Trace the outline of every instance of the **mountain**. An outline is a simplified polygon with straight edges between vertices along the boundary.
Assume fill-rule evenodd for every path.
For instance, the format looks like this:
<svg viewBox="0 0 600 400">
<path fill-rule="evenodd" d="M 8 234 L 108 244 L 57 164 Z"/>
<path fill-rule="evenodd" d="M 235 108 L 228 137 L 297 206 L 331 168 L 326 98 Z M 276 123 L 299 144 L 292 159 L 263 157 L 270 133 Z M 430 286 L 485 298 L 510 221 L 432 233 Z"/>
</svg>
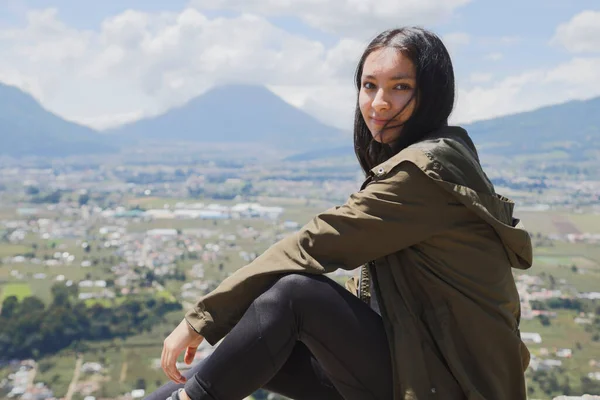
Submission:
<svg viewBox="0 0 600 400">
<path fill-rule="evenodd" d="M 541 108 L 532 111 L 515 114 L 473 123 L 465 126 L 475 142 L 486 152 L 505 155 L 518 154 L 545 153 L 555 151 L 562 151 L 573 157 L 587 157 L 591 156 L 600 149 L 600 97 L 587 100 L 577 100 Z"/>
<path fill-rule="evenodd" d="M 46 110 L 30 95 L 17 88 L 0 83 L 0 154 L 14 156 L 43 156 L 60 157 L 81 154 L 95 154 L 113 152 L 117 150 L 114 146 L 107 144 L 105 139 L 93 129 L 67 121 Z"/>
<path fill-rule="evenodd" d="M 67 121 L 46 110 L 31 96 L 14 87 L 0 84 L 0 153 L 15 156 L 31 155 L 50 156 L 61 156 L 110 152 L 142 142 L 167 143 L 179 146 L 180 142 L 257 144 L 295 154 L 291 160 L 305 160 L 354 155 L 351 135 L 326 125 L 304 112 L 290 105 L 262 86 L 232 85 L 217 87 L 183 105 L 158 116 L 137 121 L 99 134 L 93 129 Z M 600 133 L 600 97 L 590 100 L 570 102 L 465 125 L 480 150 L 486 153 L 506 155 L 537 153 L 563 152 L 574 158 L 593 157 L 600 151 Z"/>
<path fill-rule="evenodd" d="M 600 154 L 600 97 L 589 100 L 577 100 L 541 108 L 532 111 L 509 115 L 488 120 L 480 121 L 462 126 L 467 130 L 481 153 L 511 156 L 516 155 L 550 153 L 560 151 L 572 158 L 578 159 L 596 157 Z M 302 152 L 287 158 L 291 160 L 304 161 L 329 157 L 350 156 L 354 154 L 351 143 L 345 146 L 333 147 L 316 152 Z"/>
<path fill-rule="evenodd" d="M 118 135 L 119 139 L 127 141 L 131 139 L 154 141 L 211 143 L 257 143 L 288 150 L 314 150 L 342 145 L 350 137 L 341 130 L 325 125 L 301 110 L 290 105 L 264 87 L 248 85 L 228 85 L 214 88 L 180 107 L 172 109 L 161 115 L 145 119 L 106 131 L 107 134 Z"/>
</svg>

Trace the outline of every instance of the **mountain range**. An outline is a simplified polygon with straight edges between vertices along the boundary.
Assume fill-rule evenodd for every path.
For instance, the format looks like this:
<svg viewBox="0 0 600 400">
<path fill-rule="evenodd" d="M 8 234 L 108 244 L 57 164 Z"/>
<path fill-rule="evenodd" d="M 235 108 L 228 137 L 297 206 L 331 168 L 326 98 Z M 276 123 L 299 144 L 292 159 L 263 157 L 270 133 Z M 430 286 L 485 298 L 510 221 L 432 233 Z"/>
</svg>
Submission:
<svg viewBox="0 0 600 400">
<path fill-rule="evenodd" d="M 323 124 L 313 117 L 285 102 L 266 88 L 261 86 L 239 85 L 229 85 L 215 88 L 181 106 L 155 117 L 145 119 L 106 131 L 106 134 L 139 140 L 182 142 L 217 143 L 262 143 L 279 149 L 306 151 L 338 145 L 346 140 L 347 136 L 343 131 Z"/>
<path fill-rule="evenodd" d="M 476 142 L 488 152 L 507 155 L 516 154 L 545 153 L 555 151 L 563 151 L 574 157 L 592 157 L 600 148 L 600 97 L 587 100 L 574 100 L 566 103 L 544 107 L 533 111 L 514 114 L 483 121 L 476 122 L 465 127 Z"/>
<path fill-rule="evenodd" d="M 77 154 L 92 154 L 114 152 L 119 149 L 113 145 L 91 128 L 67 121 L 43 108 L 32 96 L 14 87 L 0 83 L 0 154 L 15 156 L 44 156 L 59 157 Z"/>
<path fill-rule="evenodd" d="M 351 135 L 339 129 L 325 125 L 303 111 L 288 104 L 263 86 L 233 85 L 217 87 L 179 107 L 170 110 L 161 115 L 144 119 L 100 133 L 90 128 L 65 120 L 43 108 L 32 96 L 14 87 L 0 84 L 0 154 L 19 157 L 28 155 L 58 157 L 80 154 L 92 154 L 116 152 L 121 148 L 142 143 L 169 144 L 190 142 L 203 143 L 252 143 L 296 153 L 293 159 L 311 159 L 353 154 Z M 584 157 L 599 149 L 600 121 L 600 97 L 589 100 L 570 102 L 465 125 L 476 143 L 487 152 L 504 155 L 564 151 L 574 157 Z"/>
</svg>

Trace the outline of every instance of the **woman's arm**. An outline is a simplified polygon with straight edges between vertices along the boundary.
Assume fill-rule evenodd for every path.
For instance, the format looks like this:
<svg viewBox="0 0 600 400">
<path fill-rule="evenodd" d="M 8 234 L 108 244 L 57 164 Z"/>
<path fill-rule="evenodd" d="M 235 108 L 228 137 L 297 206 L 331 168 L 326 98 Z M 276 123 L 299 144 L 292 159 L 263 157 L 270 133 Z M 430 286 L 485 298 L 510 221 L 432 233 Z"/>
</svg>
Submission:
<svg viewBox="0 0 600 400">
<path fill-rule="evenodd" d="M 447 208 L 449 195 L 412 163 L 405 161 L 383 179 L 372 182 L 363 190 L 352 195 L 344 205 L 330 209 L 318 215 L 298 232 L 287 237 L 272 246 L 252 262 L 225 279 L 215 290 L 201 298 L 185 317 L 190 326 L 212 344 L 218 342 L 237 322 L 254 299 L 264 291 L 276 278 L 278 274 L 296 272 L 322 274 L 331 272 L 339 268 L 352 270 L 367 262 L 393 253 L 420 242 L 449 228 L 454 222 Z"/>
</svg>

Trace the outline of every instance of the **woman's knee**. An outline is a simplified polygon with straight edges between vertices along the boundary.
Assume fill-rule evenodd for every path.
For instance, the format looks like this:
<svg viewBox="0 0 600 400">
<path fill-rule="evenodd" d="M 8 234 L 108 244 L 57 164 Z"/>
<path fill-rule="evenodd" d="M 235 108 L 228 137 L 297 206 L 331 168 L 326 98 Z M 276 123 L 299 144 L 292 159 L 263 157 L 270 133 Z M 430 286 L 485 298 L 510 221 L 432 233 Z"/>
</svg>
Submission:
<svg viewBox="0 0 600 400">
<path fill-rule="evenodd" d="M 282 276 L 275 282 L 271 289 L 277 291 L 284 293 L 296 293 L 310 288 L 319 277 L 318 275 L 311 275 L 296 273 L 290 273 Z"/>
<path fill-rule="evenodd" d="M 260 305 L 262 304 L 271 306 L 278 305 L 281 307 L 287 307 L 290 303 L 298 301 L 307 296 L 311 287 L 314 287 L 316 276 L 293 273 L 290 274 L 282 275 L 274 284 L 255 300 L 255 305 Z"/>
<path fill-rule="evenodd" d="M 311 275 L 307 274 L 291 273 L 282 276 L 269 288 L 283 298 L 297 298 L 302 295 L 307 294 L 314 288 L 316 283 L 322 278 L 320 275 Z"/>
</svg>

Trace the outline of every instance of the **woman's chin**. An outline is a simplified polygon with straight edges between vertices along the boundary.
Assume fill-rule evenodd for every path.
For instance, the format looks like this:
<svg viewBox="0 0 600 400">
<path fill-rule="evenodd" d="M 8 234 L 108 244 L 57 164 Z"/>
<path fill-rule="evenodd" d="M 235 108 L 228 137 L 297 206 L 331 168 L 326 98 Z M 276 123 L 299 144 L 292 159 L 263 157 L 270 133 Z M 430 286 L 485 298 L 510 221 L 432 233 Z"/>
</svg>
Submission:
<svg viewBox="0 0 600 400">
<path fill-rule="evenodd" d="M 373 135 L 373 140 L 381 144 L 391 144 L 397 140 L 399 138 L 395 137 L 382 137 L 379 135 Z"/>
<path fill-rule="evenodd" d="M 370 129 L 374 141 L 375 141 L 382 144 L 390 144 L 398 140 L 399 137 L 401 132 L 391 130 L 383 132 Z"/>
</svg>

